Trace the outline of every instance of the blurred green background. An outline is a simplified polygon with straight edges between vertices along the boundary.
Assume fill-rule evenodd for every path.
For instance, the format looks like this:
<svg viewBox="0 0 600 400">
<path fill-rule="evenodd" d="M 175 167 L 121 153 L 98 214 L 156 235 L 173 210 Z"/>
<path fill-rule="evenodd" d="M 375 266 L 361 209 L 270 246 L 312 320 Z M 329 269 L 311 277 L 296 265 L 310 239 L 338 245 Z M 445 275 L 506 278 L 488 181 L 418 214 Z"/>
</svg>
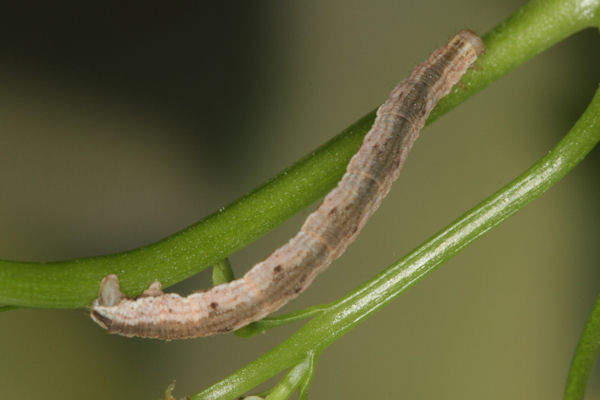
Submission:
<svg viewBox="0 0 600 400">
<path fill-rule="evenodd" d="M 525 3 L 511 0 L 399 1 L 311 1 L 294 2 L 171 3 L 115 8 L 94 1 L 63 8 L 44 3 L 0 8 L 0 258 L 19 260 L 57 260 L 118 252 L 151 243 L 183 228 L 246 193 L 378 106 L 397 82 L 457 30 L 468 27 L 483 34 Z M 573 349 L 599 289 L 600 151 L 596 148 L 583 163 L 548 193 L 468 248 L 414 288 L 329 348 L 321 357 L 311 392 L 313 399 L 508 399 L 560 399 Z M 558 141 L 581 114 L 598 85 L 599 34 L 588 29 L 525 64 L 425 130 L 393 191 L 354 245 L 286 311 L 337 298 L 380 271 L 530 166 Z M 286 327 L 249 340 L 230 335 L 169 343 L 112 336 L 95 326 L 84 310 L 20 310 L 0 314 L 0 385 L 3 399 L 159 399 L 168 384 L 176 380 L 176 397 L 193 394 L 248 363 L 286 338 L 298 326 Z M 294 234 L 312 207 L 231 258 L 238 276 Z M 210 284 L 208 270 L 173 289 L 185 293 Z M 600 400 L 600 368 L 596 368 L 587 398 Z"/>
</svg>

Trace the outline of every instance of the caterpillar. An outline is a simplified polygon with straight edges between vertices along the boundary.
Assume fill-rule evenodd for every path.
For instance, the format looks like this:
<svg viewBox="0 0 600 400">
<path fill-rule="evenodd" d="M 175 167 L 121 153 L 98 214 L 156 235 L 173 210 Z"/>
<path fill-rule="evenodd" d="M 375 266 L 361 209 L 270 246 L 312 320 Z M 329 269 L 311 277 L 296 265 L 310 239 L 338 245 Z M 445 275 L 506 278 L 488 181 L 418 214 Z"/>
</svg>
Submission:
<svg viewBox="0 0 600 400">
<path fill-rule="evenodd" d="M 481 38 L 471 31 L 463 30 L 451 38 L 446 45 L 434 51 L 424 63 L 416 66 L 408 78 L 399 83 L 392 91 L 386 102 L 378 108 L 375 120 L 358 151 L 349 162 L 346 172 L 334 189 L 329 192 L 316 210 L 308 216 L 297 235 L 247 272 L 242 278 L 193 293 L 186 297 L 171 293 L 163 294 L 159 282 L 154 282 L 142 296 L 134 299 L 125 298 L 120 290 L 117 275 L 105 276 L 100 286 L 99 296 L 91 308 L 91 318 L 109 332 L 122 335 L 169 340 L 207 336 L 236 330 L 275 311 L 306 289 L 320 272 L 343 253 L 353 241 L 389 191 L 392 183 L 396 180 L 410 150 L 431 111 L 486 49 Z"/>
</svg>

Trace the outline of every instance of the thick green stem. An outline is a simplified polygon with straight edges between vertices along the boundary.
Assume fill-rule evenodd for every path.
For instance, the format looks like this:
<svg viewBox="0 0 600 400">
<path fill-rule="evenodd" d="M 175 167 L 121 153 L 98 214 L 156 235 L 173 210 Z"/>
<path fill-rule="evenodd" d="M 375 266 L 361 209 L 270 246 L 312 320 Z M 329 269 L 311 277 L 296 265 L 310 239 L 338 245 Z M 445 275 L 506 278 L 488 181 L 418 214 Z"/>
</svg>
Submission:
<svg viewBox="0 0 600 400">
<path fill-rule="evenodd" d="M 595 363 L 600 355 L 600 297 L 599 295 L 580 338 L 573 357 L 568 377 L 564 396 L 564 400 L 583 400 L 585 397 L 586 388 Z"/>
<path fill-rule="evenodd" d="M 442 100 L 436 110 L 432 114 L 430 121 L 445 113 L 464 101 L 470 96 L 536 55 L 574 33 L 588 27 L 600 27 L 600 0 L 535 0 L 526 4 L 515 13 L 483 36 L 486 46 L 486 55 L 480 58 L 477 62 L 478 69 L 469 74 L 462 79 L 462 83 L 468 90 L 463 90 L 455 87 L 451 94 Z"/>
<path fill-rule="evenodd" d="M 180 232 L 148 246 L 119 254 L 47 263 L 20 262 L 0 260 L 0 304 L 32 307 L 87 307 L 96 296 L 101 278 L 114 272 L 119 275 L 122 289 L 129 296 L 139 295 L 152 281 L 159 280 L 167 287 L 192 275 L 221 260 L 259 237 L 326 193 L 340 179 L 350 158 L 358 148 L 373 119 L 372 112 L 314 152 L 240 200 Z M 530 3 L 485 36 L 488 51 L 478 62 L 480 69 L 471 71 L 464 77 L 464 88 L 456 89 L 442 101 L 430 121 L 442 115 L 515 67 L 558 41 L 587 26 L 600 25 L 599 0 L 538 0 Z"/>
<path fill-rule="evenodd" d="M 598 90 L 588 108 L 564 139 L 549 153 L 514 181 L 490 197 L 411 253 L 359 288 L 333 304 L 329 309 L 317 315 L 287 340 L 258 359 L 202 392 L 192 396 L 191 400 L 210 399 L 232 399 L 283 370 L 297 364 L 310 350 L 319 352 L 397 296 L 476 239 L 545 192 L 583 159 L 600 140 L 600 90 Z"/>
</svg>

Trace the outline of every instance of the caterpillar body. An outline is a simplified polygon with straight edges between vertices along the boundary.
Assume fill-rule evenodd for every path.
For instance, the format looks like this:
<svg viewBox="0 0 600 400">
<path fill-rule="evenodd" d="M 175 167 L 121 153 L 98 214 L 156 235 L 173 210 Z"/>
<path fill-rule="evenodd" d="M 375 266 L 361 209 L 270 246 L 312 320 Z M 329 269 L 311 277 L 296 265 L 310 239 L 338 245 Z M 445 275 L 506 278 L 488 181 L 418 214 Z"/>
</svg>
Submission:
<svg viewBox="0 0 600 400">
<path fill-rule="evenodd" d="M 182 297 L 173 293 L 164 294 L 156 281 L 141 297 L 134 299 L 125 298 L 120 291 L 117 275 L 106 276 L 101 284 L 99 297 L 91 308 L 91 318 L 110 332 L 124 335 L 168 340 L 199 337 L 236 330 L 277 310 L 308 287 L 318 274 L 345 251 L 353 241 L 389 191 L 392 184 L 397 178 L 407 155 L 431 111 L 441 98 L 445 96 L 484 51 L 485 47 L 482 39 L 469 30 L 463 30 L 451 38 L 446 45 L 434 51 L 426 62 L 415 67 L 410 76 L 395 87 L 386 102 L 379 107 L 373 126 L 367 134 L 359 150 L 350 161 L 345 174 L 334 189 L 328 193 L 320 205 L 306 220 L 297 235 L 247 272 L 242 278 Z"/>
</svg>

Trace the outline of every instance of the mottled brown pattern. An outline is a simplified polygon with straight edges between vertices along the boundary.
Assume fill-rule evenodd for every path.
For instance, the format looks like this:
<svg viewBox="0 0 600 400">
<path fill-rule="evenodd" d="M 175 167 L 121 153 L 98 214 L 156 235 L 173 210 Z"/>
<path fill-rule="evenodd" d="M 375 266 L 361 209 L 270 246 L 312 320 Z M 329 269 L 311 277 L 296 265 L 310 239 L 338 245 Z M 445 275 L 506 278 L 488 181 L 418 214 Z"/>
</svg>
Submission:
<svg viewBox="0 0 600 400">
<path fill-rule="evenodd" d="M 116 275 L 110 275 L 103 280 L 98 298 L 91 309 L 92 318 L 111 333 L 168 340 L 206 336 L 238 329 L 273 312 L 295 297 L 310 285 L 318 273 L 322 271 L 350 245 L 386 195 L 400 171 L 408 153 L 432 109 L 442 97 L 446 95 L 484 50 L 483 41 L 474 33 L 465 30 L 458 33 L 443 47 L 434 51 L 426 62 L 415 67 L 410 76 L 393 89 L 388 100 L 377 110 L 377 116 L 360 149 L 351 160 L 344 175 L 336 187 L 325 198 L 319 207 L 307 219 L 298 234 L 264 260 L 253 267 L 243 278 L 183 297 L 176 294 L 162 294 L 158 283 L 142 297 L 135 299 L 123 299 Z"/>
</svg>

